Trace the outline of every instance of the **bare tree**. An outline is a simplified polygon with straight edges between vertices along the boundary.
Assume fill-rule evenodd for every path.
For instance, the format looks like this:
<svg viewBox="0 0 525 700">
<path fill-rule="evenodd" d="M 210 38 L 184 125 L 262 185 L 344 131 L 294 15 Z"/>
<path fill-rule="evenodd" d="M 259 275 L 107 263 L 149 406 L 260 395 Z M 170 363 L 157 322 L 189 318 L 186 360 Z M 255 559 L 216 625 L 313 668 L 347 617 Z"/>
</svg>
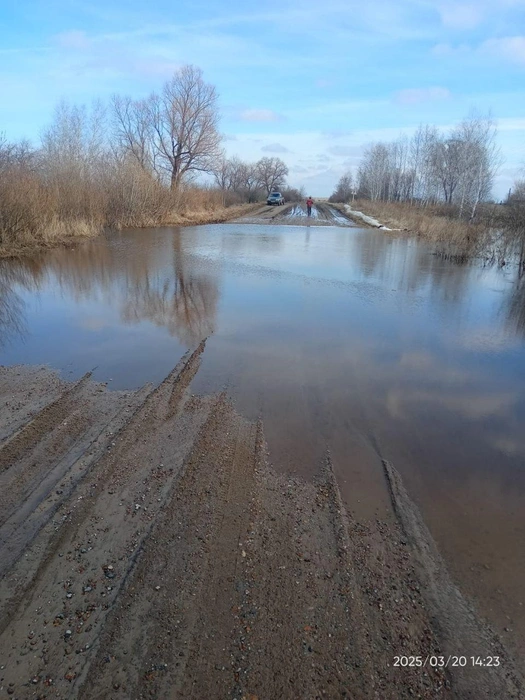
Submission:
<svg viewBox="0 0 525 700">
<path fill-rule="evenodd" d="M 265 190 L 267 195 L 274 191 L 283 187 L 288 173 L 288 168 L 284 162 L 279 158 L 273 157 L 264 157 L 256 163 L 256 176 L 261 187 Z"/>
<path fill-rule="evenodd" d="M 478 204 L 490 197 L 494 176 L 501 161 L 496 141 L 496 129 L 491 116 L 485 117 L 473 113 L 448 134 L 439 133 L 435 127 L 420 126 L 410 141 L 405 136 L 391 143 L 376 143 L 369 146 L 365 151 L 358 170 L 358 190 L 360 195 L 374 200 L 393 201 L 417 201 L 424 204 L 442 202 L 457 207 L 459 217 L 468 217 L 471 222 L 475 218 Z"/>
<path fill-rule="evenodd" d="M 149 118 L 148 100 L 133 100 L 129 97 L 114 95 L 111 102 L 113 115 L 113 123 L 115 140 L 114 147 L 117 157 L 121 154 L 131 157 L 143 170 L 156 171 L 153 149 L 153 131 L 151 122 Z"/>
<path fill-rule="evenodd" d="M 212 173 L 215 181 L 218 188 L 224 191 L 231 189 L 231 162 L 222 153 L 213 166 Z"/>
<path fill-rule="evenodd" d="M 17 142 L 9 142 L 4 134 L 0 132 L 0 174 L 14 168 L 29 170 L 34 170 L 37 166 L 37 153 L 32 147 L 28 140 L 24 140 Z"/>
<path fill-rule="evenodd" d="M 354 189 L 352 172 L 348 172 L 342 176 L 338 182 L 335 190 L 328 200 L 332 202 L 345 203 L 350 201 Z"/>
<path fill-rule="evenodd" d="M 107 154 L 106 131 L 106 108 L 99 102 L 94 102 L 89 110 L 85 105 L 78 106 L 62 101 L 55 110 L 53 121 L 42 133 L 42 155 L 47 168 L 57 172 L 74 172 L 82 176 L 95 173 L 100 171 L 100 164 L 105 158 Z"/>
<path fill-rule="evenodd" d="M 439 137 L 437 129 L 435 127 L 427 125 L 421 125 L 416 132 L 410 142 L 409 149 L 409 168 L 411 172 L 411 182 L 410 201 L 417 201 L 425 204 L 437 200 L 437 182 L 431 167 L 431 156 Z"/>
<path fill-rule="evenodd" d="M 168 174 L 172 190 L 178 188 L 185 174 L 196 171 L 211 172 L 220 152 L 221 137 L 218 131 L 218 117 L 217 94 L 214 87 L 204 81 L 201 69 L 188 65 L 178 70 L 170 80 L 166 82 L 160 95 L 152 94 L 148 102 L 149 117 L 153 133 L 153 148 L 160 164 Z"/>
<path fill-rule="evenodd" d="M 247 163 L 242 163 L 241 161 L 236 174 L 240 187 L 240 191 L 244 193 L 244 195 L 248 202 L 256 202 L 259 198 L 261 189 L 260 174 L 258 170 L 257 164 Z"/>
<path fill-rule="evenodd" d="M 467 175 L 463 186 L 463 190 L 466 196 L 462 197 L 460 211 L 460 217 L 465 204 L 469 206 L 469 220 L 474 221 L 477 209 L 480 202 L 490 197 L 495 176 L 502 162 L 501 153 L 496 141 L 497 137 L 497 131 L 495 123 L 490 115 L 486 117 L 474 113 L 459 126 L 465 146 L 465 160 L 467 164 Z"/>
</svg>

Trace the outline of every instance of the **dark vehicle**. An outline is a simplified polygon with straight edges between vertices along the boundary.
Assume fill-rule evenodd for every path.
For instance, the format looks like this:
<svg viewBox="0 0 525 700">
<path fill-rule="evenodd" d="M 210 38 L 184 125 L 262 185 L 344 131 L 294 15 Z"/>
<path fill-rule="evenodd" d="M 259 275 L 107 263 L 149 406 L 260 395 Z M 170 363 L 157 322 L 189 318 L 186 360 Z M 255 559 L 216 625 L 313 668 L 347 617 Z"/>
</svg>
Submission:
<svg viewBox="0 0 525 700">
<path fill-rule="evenodd" d="M 271 192 L 267 199 L 267 204 L 270 205 L 284 205 L 285 201 L 284 198 L 281 193 L 277 192 Z"/>
</svg>

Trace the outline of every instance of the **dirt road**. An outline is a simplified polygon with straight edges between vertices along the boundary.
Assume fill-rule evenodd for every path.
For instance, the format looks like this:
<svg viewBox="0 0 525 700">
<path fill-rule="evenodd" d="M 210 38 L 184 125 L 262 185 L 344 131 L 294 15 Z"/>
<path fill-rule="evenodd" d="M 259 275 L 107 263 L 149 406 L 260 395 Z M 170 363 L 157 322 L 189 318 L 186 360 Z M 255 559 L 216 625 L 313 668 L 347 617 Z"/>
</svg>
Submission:
<svg viewBox="0 0 525 700">
<path fill-rule="evenodd" d="M 266 205 L 244 217 L 233 221 L 239 223 L 254 223 L 286 225 L 339 226 L 363 226 L 362 221 L 360 224 L 344 211 L 342 207 L 324 202 L 318 202 L 313 205 L 311 217 L 307 217 L 306 205 L 302 203 L 290 203 L 283 206 L 270 206 Z"/>
<path fill-rule="evenodd" d="M 194 396 L 189 388 L 205 350 L 205 341 L 183 359 L 160 385 L 135 392 L 111 392 L 87 377 L 71 385 L 44 368 L 18 367 L 0 370 L 1 475 L 0 566 L 0 698 L 158 698 L 262 700 L 340 698 L 395 700 L 406 698 L 523 698 L 522 680 L 501 645 L 454 586 L 420 516 L 392 465 L 384 463 L 393 505 L 392 521 L 355 522 L 345 511 L 328 452 L 313 482 L 276 474 L 269 462 L 262 425 L 248 422 L 237 414 L 225 395 Z M 397 667 L 395 657 L 447 658 L 451 654 L 499 657 L 499 666 Z"/>
</svg>

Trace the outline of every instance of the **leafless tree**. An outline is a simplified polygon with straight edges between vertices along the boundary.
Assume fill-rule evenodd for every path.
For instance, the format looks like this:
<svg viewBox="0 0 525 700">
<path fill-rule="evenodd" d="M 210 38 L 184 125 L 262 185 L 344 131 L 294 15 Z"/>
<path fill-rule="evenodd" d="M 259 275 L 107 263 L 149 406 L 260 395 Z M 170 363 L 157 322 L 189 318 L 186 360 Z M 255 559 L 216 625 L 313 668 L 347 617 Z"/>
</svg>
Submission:
<svg viewBox="0 0 525 700">
<path fill-rule="evenodd" d="M 49 170 L 65 172 L 74 172 L 80 175 L 94 174 L 100 170 L 100 163 L 105 158 L 107 151 L 106 132 L 106 108 L 99 102 L 94 102 L 90 109 L 83 105 L 78 106 L 62 101 L 55 110 L 53 121 L 42 133 L 42 151 L 44 162 Z"/>
<path fill-rule="evenodd" d="M 460 125 L 447 134 L 439 133 L 434 127 L 420 126 L 410 141 L 403 136 L 393 143 L 374 143 L 365 150 L 358 172 L 358 187 L 359 195 L 375 200 L 394 201 L 417 201 L 423 204 L 441 202 L 456 207 L 460 216 L 474 221 L 479 203 L 489 198 L 497 169 L 501 161 L 496 141 L 496 129 L 492 118 L 472 113 Z"/>
<path fill-rule="evenodd" d="M 462 216 L 464 207 L 468 208 L 470 222 L 475 219 L 478 206 L 481 201 L 487 200 L 490 196 L 495 176 L 502 163 L 501 153 L 497 141 L 497 130 L 494 122 L 490 115 L 485 117 L 474 112 L 460 125 L 460 136 L 464 146 L 464 159 L 466 163 L 466 176 L 463 180 L 459 215 Z"/>
<path fill-rule="evenodd" d="M 171 79 L 164 84 L 161 94 L 152 94 L 148 102 L 149 119 L 153 133 L 153 149 L 159 164 L 168 175 L 171 188 L 177 189 L 186 173 L 197 172 L 211 172 L 220 152 L 221 137 L 218 131 L 218 97 L 214 86 L 205 82 L 200 68 L 188 65 L 178 70 Z"/>
<path fill-rule="evenodd" d="M 114 95 L 111 101 L 114 133 L 114 147 L 117 157 L 121 154 L 132 158 L 142 169 L 156 172 L 153 148 L 153 131 L 150 119 L 148 100 L 134 100 L 127 96 Z"/>
<path fill-rule="evenodd" d="M 273 157 L 264 157 L 256 163 L 256 176 L 260 185 L 265 191 L 267 196 L 273 191 L 277 190 L 283 187 L 288 173 L 288 168 L 284 162 L 279 158 Z"/>
<path fill-rule="evenodd" d="M 350 171 L 342 176 L 338 182 L 335 190 L 328 200 L 332 202 L 345 203 L 350 201 L 354 190 L 353 177 Z"/>
<path fill-rule="evenodd" d="M 213 166 L 212 172 L 216 185 L 220 190 L 225 191 L 231 189 L 231 162 L 225 156 L 223 152 Z"/>
</svg>

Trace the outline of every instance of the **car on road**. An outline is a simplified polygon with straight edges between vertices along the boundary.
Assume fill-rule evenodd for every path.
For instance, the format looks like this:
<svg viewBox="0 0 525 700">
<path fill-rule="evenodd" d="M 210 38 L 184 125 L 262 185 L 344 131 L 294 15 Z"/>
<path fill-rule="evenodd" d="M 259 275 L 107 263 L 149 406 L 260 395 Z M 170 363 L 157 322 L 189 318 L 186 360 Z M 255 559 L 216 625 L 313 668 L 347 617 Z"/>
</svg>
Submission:
<svg viewBox="0 0 525 700">
<path fill-rule="evenodd" d="M 284 198 L 280 192 L 273 192 L 271 193 L 270 193 L 267 199 L 267 204 L 270 205 L 284 205 L 285 201 Z"/>
</svg>

